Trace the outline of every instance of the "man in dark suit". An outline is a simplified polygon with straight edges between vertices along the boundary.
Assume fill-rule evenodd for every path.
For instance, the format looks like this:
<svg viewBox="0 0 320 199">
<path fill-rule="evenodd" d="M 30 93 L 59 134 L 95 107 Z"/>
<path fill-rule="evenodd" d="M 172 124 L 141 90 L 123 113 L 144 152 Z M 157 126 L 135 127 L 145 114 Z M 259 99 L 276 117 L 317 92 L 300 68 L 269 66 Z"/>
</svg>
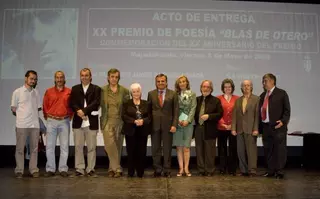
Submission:
<svg viewBox="0 0 320 199">
<path fill-rule="evenodd" d="M 176 92 L 167 88 L 167 76 L 163 74 L 158 74 L 155 79 L 157 89 L 153 90 L 148 93 L 148 101 L 152 108 L 152 130 L 151 137 L 152 147 L 153 165 L 155 170 L 154 175 L 156 177 L 160 176 L 163 169 L 165 177 L 171 177 L 170 171 L 171 163 L 171 157 L 172 145 L 173 133 L 175 133 L 178 122 L 178 114 L 179 110 L 178 99 Z M 161 140 L 163 143 L 163 152 L 164 160 L 163 167 L 162 169 L 161 160 L 162 153 Z"/>
<path fill-rule="evenodd" d="M 96 155 L 97 133 L 99 129 L 98 120 L 98 111 L 100 104 L 100 99 L 101 91 L 100 87 L 91 83 L 92 79 L 92 75 L 89 68 L 85 68 L 80 71 L 80 76 L 81 84 L 76 85 L 72 87 L 70 98 L 70 106 L 73 110 L 75 114 L 73 118 L 72 126 L 74 134 L 75 154 L 75 160 L 76 176 L 84 176 L 85 172 L 85 164 L 83 150 L 85 143 L 87 144 L 87 165 L 86 172 L 88 176 L 96 177 L 95 171 L 94 171 L 96 159 Z"/>
<path fill-rule="evenodd" d="M 286 147 L 287 141 L 287 126 L 289 122 L 291 109 L 288 95 L 285 91 L 276 87 L 276 78 L 273 74 L 269 73 L 264 75 L 262 80 L 265 91 L 260 96 L 259 110 L 260 114 L 260 128 L 263 134 L 263 143 L 265 150 L 264 149 L 267 162 L 268 170 L 264 175 L 266 177 L 270 177 L 274 176 L 279 179 L 281 179 L 284 177 L 283 168 L 285 167 L 287 156 L 287 151 Z"/>
<path fill-rule="evenodd" d="M 259 122 L 259 97 L 253 94 L 252 95 L 253 87 L 251 80 L 244 80 L 241 85 L 241 90 L 244 95 L 237 99 L 232 114 L 232 135 L 237 136 L 237 150 L 238 154 L 240 171 L 242 176 L 246 176 L 250 175 L 251 177 L 256 176 L 257 162 L 257 141 Z"/>
<path fill-rule="evenodd" d="M 204 176 L 204 175 L 211 176 L 214 174 L 215 168 L 216 144 L 216 140 L 218 133 L 217 125 L 223 114 L 222 106 L 220 100 L 212 95 L 213 89 L 213 83 L 209 80 L 203 80 L 200 86 L 200 90 L 202 95 L 197 97 L 197 105 L 195 115 L 195 121 L 196 125 L 195 132 L 196 152 L 197 160 L 197 166 L 199 171 L 199 175 Z"/>
</svg>

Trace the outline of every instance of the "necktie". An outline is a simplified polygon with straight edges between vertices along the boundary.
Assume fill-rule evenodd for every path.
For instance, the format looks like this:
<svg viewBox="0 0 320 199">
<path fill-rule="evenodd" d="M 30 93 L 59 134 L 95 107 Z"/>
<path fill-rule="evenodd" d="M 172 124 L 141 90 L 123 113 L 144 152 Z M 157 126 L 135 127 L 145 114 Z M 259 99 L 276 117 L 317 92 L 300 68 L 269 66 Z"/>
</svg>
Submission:
<svg viewBox="0 0 320 199">
<path fill-rule="evenodd" d="M 202 125 L 203 125 L 204 121 L 204 120 L 201 119 L 201 117 L 205 112 L 205 97 L 204 97 L 200 108 L 199 117 L 199 124 Z"/>
<path fill-rule="evenodd" d="M 164 106 L 163 105 L 163 91 L 159 91 L 159 96 L 158 94 L 159 102 L 160 107 Z"/>
<path fill-rule="evenodd" d="M 270 91 L 267 91 L 267 94 L 265 95 L 267 95 L 264 100 L 262 108 L 262 120 L 265 120 L 267 115 L 267 111 L 268 103 L 269 99 Z"/>
</svg>

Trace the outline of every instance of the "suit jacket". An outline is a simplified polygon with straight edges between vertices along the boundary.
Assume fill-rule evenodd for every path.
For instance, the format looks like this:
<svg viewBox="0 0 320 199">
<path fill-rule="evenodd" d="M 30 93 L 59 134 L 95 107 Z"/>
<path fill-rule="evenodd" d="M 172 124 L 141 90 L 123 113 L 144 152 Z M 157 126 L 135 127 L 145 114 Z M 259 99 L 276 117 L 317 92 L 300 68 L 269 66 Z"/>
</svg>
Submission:
<svg viewBox="0 0 320 199">
<path fill-rule="evenodd" d="M 252 134 L 253 131 L 258 131 L 259 129 L 259 97 L 255 95 L 252 94 L 249 98 L 247 102 L 246 108 L 244 114 L 242 105 L 244 97 L 245 96 L 242 96 L 236 100 L 234 108 L 232 114 L 232 125 L 231 127 L 232 131 L 236 131 L 238 133 L 245 133 Z"/>
<path fill-rule="evenodd" d="M 205 133 L 205 140 L 214 139 L 218 136 L 218 128 L 217 130 L 218 123 L 221 118 L 223 114 L 223 109 L 221 103 L 221 101 L 217 98 L 211 95 L 208 95 L 205 99 L 205 109 L 204 114 L 208 114 L 209 116 L 208 121 L 207 119 L 204 123 Z M 197 105 L 195 115 L 195 122 L 197 126 L 199 123 L 199 115 L 203 99 L 203 96 L 198 96 L 197 99 Z"/>
<path fill-rule="evenodd" d="M 90 84 L 87 90 L 86 94 L 85 94 L 81 83 L 72 87 L 70 98 L 70 106 L 75 113 L 73 118 L 72 127 L 76 129 L 81 128 L 82 122 L 82 118 L 77 115 L 76 112 L 80 109 L 83 111 L 86 116 L 88 116 L 90 125 L 89 128 L 92 130 L 97 130 L 99 129 L 98 120 L 98 115 L 91 115 L 92 111 L 98 111 L 100 104 L 100 99 L 101 91 L 100 87 L 91 83 Z M 86 101 L 87 105 L 85 108 L 84 105 L 84 98 Z"/>
<path fill-rule="evenodd" d="M 100 102 L 101 110 L 100 125 L 102 131 L 104 129 L 107 123 L 108 118 L 107 114 L 108 110 L 108 99 L 109 85 L 106 85 L 101 88 L 101 104 Z M 120 107 L 120 112 L 121 114 L 123 102 L 124 103 L 125 103 L 130 99 L 129 90 L 124 87 L 120 85 L 118 85 L 118 91 L 121 97 L 120 98 L 120 103 L 119 101 Z"/>
<path fill-rule="evenodd" d="M 283 125 L 279 130 L 283 131 L 287 131 L 287 126 L 289 122 L 290 118 L 291 111 L 289 99 L 287 92 L 283 90 L 276 87 L 275 87 L 269 98 L 268 106 L 269 120 L 270 125 L 277 126 L 276 121 L 281 120 L 283 124 Z M 261 112 L 261 108 L 262 108 L 266 93 L 266 91 L 260 95 L 259 111 L 260 119 L 261 124 L 262 124 Z M 260 127 L 262 129 L 261 125 Z"/>
<path fill-rule="evenodd" d="M 122 133 L 126 135 L 132 136 L 136 133 L 139 133 L 139 135 L 146 136 L 150 133 L 151 128 L 150 127 L 152 115 L 151 111 L 151 107 L 146 100 L 141 100 L 140 102 L 139 109 L 141 113 L 143 121 L 143 125 L 141 126 L 137 126 L 133 123 L 136 119 L 136 112 L 137 110 L 135 105 L 132 99 L 127 102 L 123 104 L 122 111 L 122 117 L 124 124 L 122 129 Z"/>
<path fill-rule="evenodd" d="M 177 127 L 178 123 L 179 106 L 178 97 L 175 91 L 168 89 L 166 89 L 165 97 L 162 108 L 161 105 L 160 107 L 158 96 L 158 90 L 157 89 L 150 91 L 148 94 L 148 102 L 150 103 L 152 110 L 152 128 L 153 132 L 161 130 L 169 132 L 171 127 L 172 126 L 173 126 Z"/>
</svg>

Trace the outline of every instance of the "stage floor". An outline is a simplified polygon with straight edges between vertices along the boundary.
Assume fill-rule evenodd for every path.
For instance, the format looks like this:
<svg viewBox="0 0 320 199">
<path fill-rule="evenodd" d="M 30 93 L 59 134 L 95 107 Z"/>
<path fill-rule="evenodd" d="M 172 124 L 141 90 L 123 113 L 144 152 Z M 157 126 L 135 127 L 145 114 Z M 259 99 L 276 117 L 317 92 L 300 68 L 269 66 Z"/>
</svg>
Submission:
<svg viewBox="0 0 320 199">
<path fill-rule="evenodd" d="M 302 169 L 287 169 L 285 179 L 280 180 L 261 177 L 253 177 L 255 178 L 223 175 L 217 174 L 212 177 L 198 177 L 195 170 L 192 177 L 175 177 L 176 171 L 172 173 L 172 178 L 152 178 L 153 170 L 147 169 L 144 179 L 123 177 L 119 178 L 108 178 L 105 169 L 97 169 L 98 178 L 83 177 L 67 178 L 56 176 L 49 178 L 44 177 L 42 172 L 41 177 L 36 179 L 29 177 L 25 177 L 21 179 L 16 179 L 13 173 L 13 169 L 5 168 L 0 169 L 0 199 L 7 199 L 16 198 L 45 199 L 49 198 L 56 199 L 94 199 L 98 198 L 109 199 L 134 199 L 139 198 L 180 199 L 187 199 L 192 198 L 196 199 L 211 198 L 215 198 L 219 199 L 224 198 L 251 199 L 282 198 L 294 199 L 297 198 L 320 198 L 320 171 L 307 172 Z M 263 169 L 258 172 L 263 174 Z"/>
</svg>

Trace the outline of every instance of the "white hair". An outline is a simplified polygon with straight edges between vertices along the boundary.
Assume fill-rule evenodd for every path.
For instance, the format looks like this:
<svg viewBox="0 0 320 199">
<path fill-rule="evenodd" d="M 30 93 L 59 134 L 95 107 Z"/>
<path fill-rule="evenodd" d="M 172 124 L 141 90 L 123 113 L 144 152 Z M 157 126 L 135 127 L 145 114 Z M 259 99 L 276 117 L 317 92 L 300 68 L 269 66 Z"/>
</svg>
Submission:
<svg viewBox="0 0 320 199">
<path fill-rule="evenodd" d="M 132 93 L 132 90 L 135 89 L 139 89 L 141 92 L 141 85 L 138 83 L 133 83 L 132 85 L 131 83 L 130 89 L 130 93 Z"/>
</svg>

